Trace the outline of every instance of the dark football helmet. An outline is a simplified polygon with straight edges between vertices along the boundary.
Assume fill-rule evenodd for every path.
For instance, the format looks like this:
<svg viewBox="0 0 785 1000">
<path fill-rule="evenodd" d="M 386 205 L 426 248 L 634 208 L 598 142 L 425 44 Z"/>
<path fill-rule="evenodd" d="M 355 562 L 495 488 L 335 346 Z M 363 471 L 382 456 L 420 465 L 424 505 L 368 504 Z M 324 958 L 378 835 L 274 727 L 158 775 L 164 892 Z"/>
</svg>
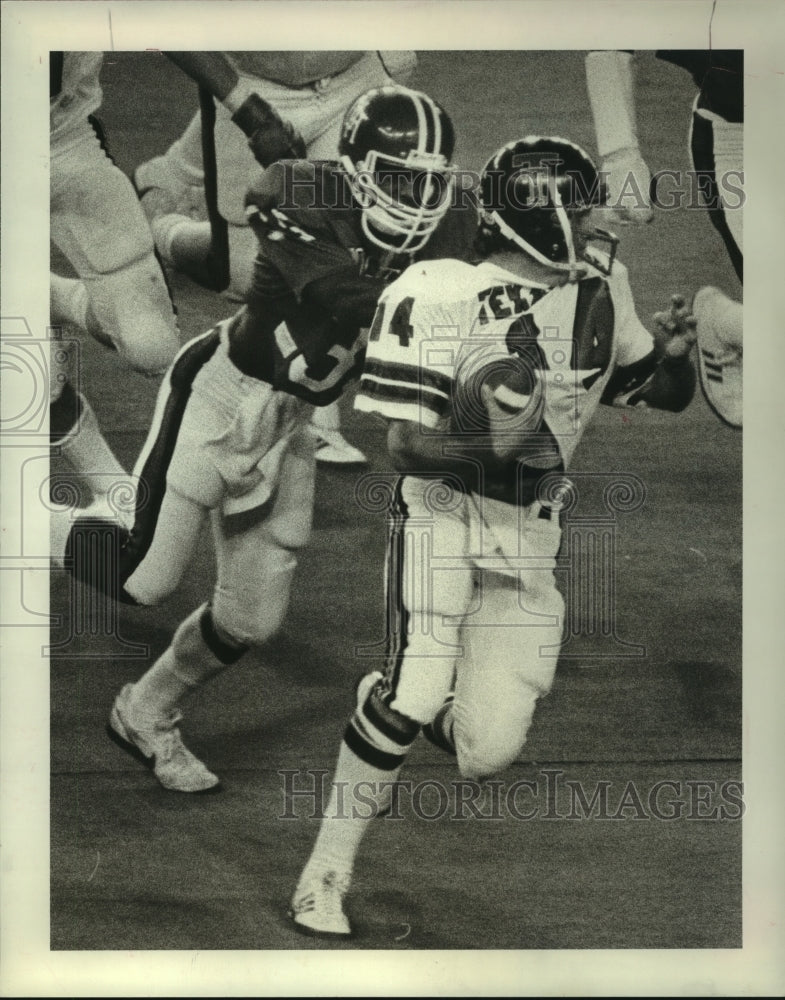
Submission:
<svg viewBox="0 0 785 1000">
<path fill-rule="evenodd" d="M 609 272 L 612 266 L 618 239 L 605 229 L 593 228 L 588 232 L 581 224 L 591 209 L 607 203 L 607 188 L 590 156 L 580 146 L 560 137 L 529 136 L 509 143 L 492 155 L 483 169 L 480 190 L 483 233 L 487 236 L 501 236 L 503 241 L 523 250 L 537 261 L 574 275 L 579 271 L 578 259 L 583 258 L 600 270 Z M 589 239 L 609 244 L 607 262 L 585 247 Z"/>
<path fill-rule="evenodd" d="M 400 86 L 389 85 L 366 92 L 351 105 L 344 118 L 339 143 L 340 163 L 349 176 L 353 195 L 362 210 L 362 230 L 370 242 L 388 251 L 413 252 L 423 247 L 449 208 L 454 178 L 451 161 L 455 140 L 452 122 L 442 107 L 426 94 Z"/>
</svg>

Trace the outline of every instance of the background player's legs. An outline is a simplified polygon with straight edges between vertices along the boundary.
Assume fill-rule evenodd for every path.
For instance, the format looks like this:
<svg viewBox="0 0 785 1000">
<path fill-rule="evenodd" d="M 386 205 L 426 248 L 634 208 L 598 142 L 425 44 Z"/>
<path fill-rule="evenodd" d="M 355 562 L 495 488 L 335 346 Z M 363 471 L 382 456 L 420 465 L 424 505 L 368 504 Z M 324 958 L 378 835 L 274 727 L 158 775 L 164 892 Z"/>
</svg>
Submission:
<svg viewBox="0 0 785 1000">
<path fill-rule="evenodd" d="M 50 333 L 50 442 L 76 472 L 90 477 L 86 480 L 95 499 L 104 496 L 113 485 L 125 478 L 125 473 L 102 434 L 93 410 L 85 396 L 75 388 L 77 349 L 76 342 L 61 338 L 61 328 L 53 327 Z"/>
<path fill-rule="evenodd" d="M 110 161 L 89 125 L 85 123 L 76 145 L 69 145 L 65 151 L 52 150 L 51 199 L 51 239 L 72 265 L 87 290 L 86 303 L 78 289 L 71 289 L 70 299 L 78 322 L 84 307 L 85 329 L 96 326 L 105 339 L 109 340 L 134 369 L 150 375 L 162 374 L 181 346 L 173 309 L 164 277 L 154 255 L 153 238 L 129 179 Z M 66 302 L 69 297 L 59 282 L 53 296 L 56 302 Z"/>
<path fill-rule="evenodd" d="M 110 161 L 91 126 L 86 121 L 64 147 L 53 146 L 51 160 L 51 240 L 71 263 L 81 281 L 53 275 L 50 298 L 52 324 L 76 327 L 117 349 L 132 368 L 150 376 L 162 374 L 179 349 L 179 337 L 172 306 L 162 272 L 154 256 L 151 234 L 128 178 Z M 93 485 L 124 474 L 101 435 L 94 414 L 84 398 L 67 389 L 63 379 L 53 400 L 50 412 L 53 444 L 61 445 L 65 459 L 82 475 L 101 474 L 93 479 Z M 75 394 L 79 405 L 72 405 Z"/>
<path fill-rule="evenodd" d="M 198 109 L 183 133 L 169 148 L 165 153 L 141 164 L 134 173 L 134 184 L 141 199 L 149 190 L 156 189 L 167 194 L 172 204 L 173 210 L 187 217 L 202 218 L 206 216 L 202 146 L 201 115 Z"/>
<path fill-rule="evenodd" d="M 743 125 L 706 119 L 697 110 L 692 117 L 689 144 L 692 164 L 698 178 L 701 193 L 711 221 L 724 243 L 739 280 L 743 282 L 743 207 L 741 203 L 743 178 Z"/>
</svg>

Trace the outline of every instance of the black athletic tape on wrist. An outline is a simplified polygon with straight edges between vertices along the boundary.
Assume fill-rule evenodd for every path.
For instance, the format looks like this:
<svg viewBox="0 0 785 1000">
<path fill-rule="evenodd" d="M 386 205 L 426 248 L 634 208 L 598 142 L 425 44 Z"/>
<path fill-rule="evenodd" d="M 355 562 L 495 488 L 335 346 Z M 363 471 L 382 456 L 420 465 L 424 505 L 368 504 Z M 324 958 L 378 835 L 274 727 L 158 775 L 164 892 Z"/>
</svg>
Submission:
<svg viewBox="0 0 785 1000">
<path fill-rule="evenodd" d="M 243 132 L 249 139 L 262 126 L 274 121 L 277 117 L 271 107 L 256 93 L 251 93 L 244 101 L 232 117 L 232 120 Z"/>
</svg>

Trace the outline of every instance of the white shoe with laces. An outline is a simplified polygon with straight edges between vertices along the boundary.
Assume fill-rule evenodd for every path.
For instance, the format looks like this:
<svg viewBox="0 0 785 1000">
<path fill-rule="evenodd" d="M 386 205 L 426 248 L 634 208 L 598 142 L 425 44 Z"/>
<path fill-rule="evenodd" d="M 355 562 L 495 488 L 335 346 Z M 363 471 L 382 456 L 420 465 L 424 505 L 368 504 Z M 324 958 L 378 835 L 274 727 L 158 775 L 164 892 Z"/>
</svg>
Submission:
<svg viewBox="0 0 785 1000">
<path fill-rule="evenodd" d="M 136 759 L 152 770 L 163 787 L 169 790 L 190 793 L 214 792 L 220 790 L 219 778 L 214 774 L 184 746 L 177 724 L 182 718 L 176 711 L 164 718 L 146 718 L 134 713 L 130 703 L 133 690 L 133 684 L 127 684 L 123 688 L 114 703 L 106 730 L 110 739 Z"/>
<path fill-rule="evenodd" d="M 353 932 L 344 908 L 344 898 L 350 886 L 350 877 L 348 873 L 334 870 L 310 871 L 306 870 L 300 880 L 292 898 L 288 915 L 296 928 L 303 933 L 317 936 L 340 937 L 349 937 Z"/>
</svg>

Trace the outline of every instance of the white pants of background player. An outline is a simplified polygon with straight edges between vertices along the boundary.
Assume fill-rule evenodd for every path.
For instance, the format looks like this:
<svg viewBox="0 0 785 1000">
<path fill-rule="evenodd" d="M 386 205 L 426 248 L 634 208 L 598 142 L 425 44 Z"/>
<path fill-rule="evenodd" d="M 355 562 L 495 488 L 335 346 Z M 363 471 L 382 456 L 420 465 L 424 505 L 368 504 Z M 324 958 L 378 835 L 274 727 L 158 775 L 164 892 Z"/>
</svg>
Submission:
<svg viewBox="0 0 785 1000">
<path fill-rule="evenodd" d="M 525 742 L 537 699 L 547 694 L 552 686 L 562 634 L 564 601 L 555 584 L 554 570 L 561 534 L 557 519 L 536 503 L 524 508 L 456 491 L 432 481 L 407 476 L 401 481 L 400 501 L 393 523 L 387 566 L 387 596 L 391 613 L 400 615 L 399 629 L 389 637 L 393 645 L 385 670 L 386 706 L 421 725 L 432 721 L 450 691 L 454 689 L 453 734 L 459 768 L 464 777 L 481 778 L 498 772 L 515 760 Z"/>
<path fill-rule="evenodd" d="M 90 310 L 98 326 L 132 368 L 146 374 L 161 374 L 169 366 L 180 345 L 171 301 L 161 269 L 155 257 L 152 233 L 130 181 L 107 155 L 90 123 L 83 119 L 52 143 L 50 153 L 50 185 L 51 241 L 68 259 L 85 287 Z"/>
<path fill-rule="evenodd" d="M 147 375 L 162 375 L 180 347 L 176 322 L 166 283 L 156 257 L 149 225 L 129 180 L 108 157 L 88 119 L 84 118 L 57 129 L 50 147 L 50 238 L 76 271 L 80 280 L 66 279 L 52 273 L 52 324 L 71 323 L 115 348 L 132 369 Z M 101 436 L 94 415 L 86 399 L 81 396 L 81 417 L 59 444 L 63 455 L 78 472 L 90 475 L 93 488 L 125 474 Z M 52 352 L 51 402 L 55 404 L 77 373 L 73 369 L 73 352 L 56 349 Z"/>
</svg>

